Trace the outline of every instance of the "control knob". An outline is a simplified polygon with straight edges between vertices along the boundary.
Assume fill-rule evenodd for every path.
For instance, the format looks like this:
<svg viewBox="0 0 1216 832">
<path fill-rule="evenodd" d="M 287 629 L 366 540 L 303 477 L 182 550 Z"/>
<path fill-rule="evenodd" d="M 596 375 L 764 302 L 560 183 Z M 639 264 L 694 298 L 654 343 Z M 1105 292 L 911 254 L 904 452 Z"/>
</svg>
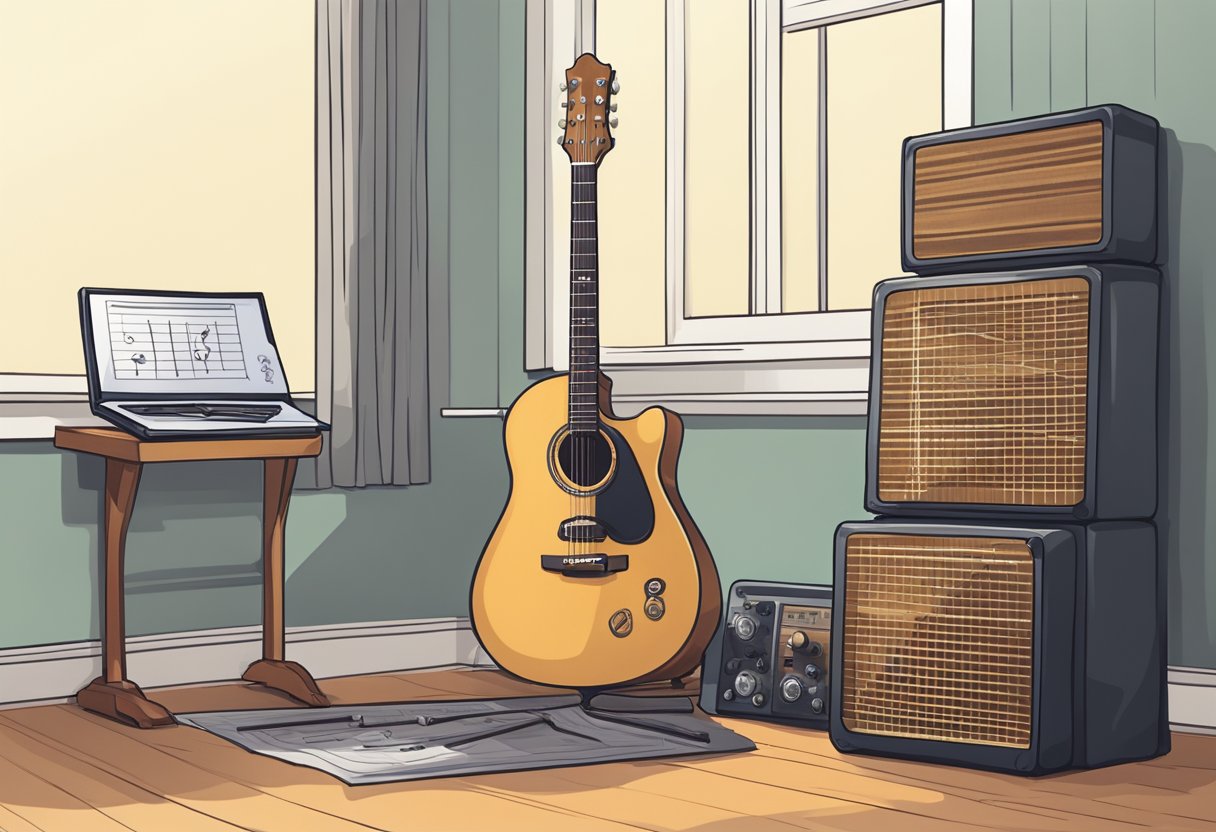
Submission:
<svg viewBox="0 0 1216 832">
<path fill-rule="evenodd" d="M 785 677 L 782 681 L 780 687 L 780 693 L 783 700 L 790 703 L 797 701 L 801 696 L 804 689 L 800 680 L 795 676 L 790 675 Z"/>
<path fill-rule="evenodd" d="M 795 651 L 804 651 L 813 656 L 818 656 L 822 654 L 822 645 L 818 642 L 812 641 L 806 632 L 802 631 L 795 631 L 787 641 L 787 645 Z"/>
<path fill-rule="evenodd" d="M 753 638 L 757 630 L 758 626 L 757 620 L 750 615 L 740 614 L 734 619 L 734 629 L 736 636 L 745 642 Z"/>
<path fill-rule="evenodd" d="M 734 681 L 734 690 L 740 697 L 745 698 L 750 697 L 759 692 L 760 682 L 758 677 L 753 673 L 749 671 L 742 671 L 736 677 Z"/>
<path fill-rule="evenodd" d="M 810 702 L 811 710 L 816 714 L 824 712 L 824 702 L 822 698 L 816 697 Z"/>
</svg>

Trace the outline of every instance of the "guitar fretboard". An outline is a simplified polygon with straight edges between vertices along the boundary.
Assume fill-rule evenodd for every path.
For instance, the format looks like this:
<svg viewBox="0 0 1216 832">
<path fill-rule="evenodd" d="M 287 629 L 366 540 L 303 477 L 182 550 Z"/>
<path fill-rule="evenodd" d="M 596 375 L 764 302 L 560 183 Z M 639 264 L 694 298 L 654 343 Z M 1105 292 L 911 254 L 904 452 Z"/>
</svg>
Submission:
<svg viewBox="0 0 1216 832">
<path fill-rule="evenodd" d="M 572 433 L 593 433 L 597 430 L 599 345 L 598 338 L 598 273 L 596 164 L 575 164 L 571 166 L 572 176 L 570 280 L 569 427 Z"/>
</svg>

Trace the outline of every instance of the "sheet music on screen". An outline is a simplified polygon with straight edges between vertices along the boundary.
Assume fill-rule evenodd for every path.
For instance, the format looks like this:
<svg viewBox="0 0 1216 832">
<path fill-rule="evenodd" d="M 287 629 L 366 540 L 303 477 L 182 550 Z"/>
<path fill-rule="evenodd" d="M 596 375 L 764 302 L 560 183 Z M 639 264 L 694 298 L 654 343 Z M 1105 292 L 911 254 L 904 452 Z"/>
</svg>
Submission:
<svg viewBox="0 0 1216 832">
<path fill-rule="evenodd" d="M 142 395 L 173 394 L 264 396 L 288 393 L 278 352 L 272 341 L 260 296 L 236 295 L 207 296 L 138 294 L 98 291 L 89 294 L 89 312 L 101 393 Z"/>
</svg>

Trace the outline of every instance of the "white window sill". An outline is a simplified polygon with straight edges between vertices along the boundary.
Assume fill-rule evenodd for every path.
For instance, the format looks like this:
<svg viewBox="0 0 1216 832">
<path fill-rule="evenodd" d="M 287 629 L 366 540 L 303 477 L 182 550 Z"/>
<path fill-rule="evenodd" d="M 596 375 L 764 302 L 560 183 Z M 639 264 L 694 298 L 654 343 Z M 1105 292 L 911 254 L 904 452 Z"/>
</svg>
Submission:
<svg viewBox="0 0 1216 832">
<path fill-rule="evenodd" d="M 55 428 L 62 426 L 79 427 L 107 427 L 110 423 L 92 414 L 89 406 L 86 380 L 84 376 L 42 376 L 9 374 L 0 376 L 0 441 L 53 439 Z M 314 398 L 314 392 L 292 393 L 295 400 L 310 400 Z"/>
<path fill-rule="evenodd" d="M 688 415 L 762 415 L 865 416 L 868 402 L 870 339 L 815 341 L 601 348 L 601 368 L 613 381 L 613 410 L 618 416 L 630 417 L 655 404 Z M 471 408 L 444 408 L 440 411 L 443 418 L 504 417 L 507 411 L 501 407 L 475 407 Z"/>
<path fill-rule="evenodd" d="M 88 401 L 87 382 L 84 376 L 44 376 L 20 374 L 0 375 L 0 440 L 52 439 L 56 426 L 102 426 L 107 423 L 91 414 Z"/>
<path fill-rule="evenodd" d="M 602 348 L 601 367 L 613 380 L 613 407 L 620 416 L 632 416 L 650 406 L 661 405 L 682 414 L 715 415 L 812 415 L 821 416 L 866 415 L 868 397 L 870 341 L 866 339 L 838 341 L 695 345 L 631 348 Z"/>
</svg>

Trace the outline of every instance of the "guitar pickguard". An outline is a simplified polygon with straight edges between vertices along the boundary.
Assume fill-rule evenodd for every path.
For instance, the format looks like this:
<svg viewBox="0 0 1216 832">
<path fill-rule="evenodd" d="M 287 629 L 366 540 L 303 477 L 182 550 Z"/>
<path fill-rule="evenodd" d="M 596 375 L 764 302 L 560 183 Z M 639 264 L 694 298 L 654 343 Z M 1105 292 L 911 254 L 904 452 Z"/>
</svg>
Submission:
<svg viewBox="0 0 1216 832">
<path fill-rule="evenodd" d="M 605 489 L 596 498 L 596 519 L 601 523 L 611 539 L 621 544 L 637 544 L 649 537 L 654 528 L 655 514 L 653 500 L 633 452 L 628 443 L 615 428 L 602 423 L 601 427 L 616 447 L 617 459 L 615 475 Z"/>
</svg>

